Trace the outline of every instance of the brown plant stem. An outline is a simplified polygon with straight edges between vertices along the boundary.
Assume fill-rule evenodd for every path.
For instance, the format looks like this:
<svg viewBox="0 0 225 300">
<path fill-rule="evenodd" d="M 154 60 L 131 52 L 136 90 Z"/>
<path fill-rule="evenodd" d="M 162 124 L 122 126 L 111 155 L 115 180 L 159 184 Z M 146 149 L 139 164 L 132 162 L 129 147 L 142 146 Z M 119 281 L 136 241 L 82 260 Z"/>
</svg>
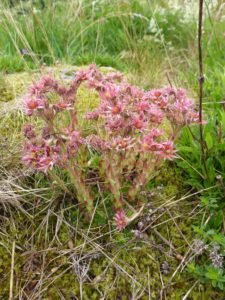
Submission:
<svg viewBox="0 0 225 300">
<path fill-rule="evenodd" d="M 199 8 L 198 27 L 198 51 L 199 71 L 199 119 L 199 123 L 200 137 L 201 151 L 202 161 L 207 178 L 209 177 L 208 174 L 208 170 L 207 170 L 205 153 L 203 131 L 203 124 L 202 111 L 203 93 L 204 77 L 203 68 L 202 49 L 202 29 L 203 9 L 203 1 L 205 0 L 199 0 Z"/>
</svg>

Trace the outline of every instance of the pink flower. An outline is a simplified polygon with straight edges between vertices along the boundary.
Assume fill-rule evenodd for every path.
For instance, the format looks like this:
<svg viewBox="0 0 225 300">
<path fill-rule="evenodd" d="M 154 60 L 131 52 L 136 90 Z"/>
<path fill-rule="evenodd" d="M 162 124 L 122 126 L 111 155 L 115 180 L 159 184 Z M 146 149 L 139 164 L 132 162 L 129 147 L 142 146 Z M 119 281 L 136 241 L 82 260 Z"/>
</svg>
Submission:
<svg viewBox="0 0 225 300">
<path fill-rule="evenodd" d="M 135 143 L 136 143 L 135 139 L 130 137 L 124 138 L 120 136 L 116 136 L 118 137 L 112 139 L 112 140 L 108 142 L 109 147 L 112 149 L 116 149 L 118 151 L 123 151 L 130 148 L 134 147 Z"/>
<path fill-rule="evenodd" d="M 166 109 L 168 105 L 168 98 L 165 96 L 160 97 L 159 100 L 158 98 L 156 102 L 159 107 L 159 108 L 164 109 Z"/>
<path fill-rule="evenodd" d="M 163 94 L 162 90 L 158 89 L 152 89 L 154 90 L 147 91 L 145 94 L 144 98 L 145 98 L 151 102 L 155 102 L 159 100 L 159 99 L 162 95 Z"/>
<path fill-rule="evenodd" d="M 137 119 L 136 117 L 133 121 L 133 125 L 136 129 L 143 130 L 145 127 L 146 126 L 144 121 L 139 117 Z"/>
<path fill-rule="evenodd" d="M 75 79 L 76 82 L 80 82 L 84 81 L 88 79 L 88 73 L 89 69 L 88 71 L 84 70 L 81 70 L 77 72 Z"/>
<path fill-rule="evenodd" d="M 155 142 L 152 140 L 148 140 L 145 138 L 144 137 L 143 148 L 146 151 L 153 152 L 157 154 L 162 153 L 160 152 L 162 149 L 162 144 L 160 143 Z"/>
<path fill-rule="evenodd" d="M 52 91 L 56 91 L 58 87 L 57 81 L 55 80 L 50 76 L 43 76 L 40 81 L 37 82 L 30 87 L 30 94 L 33 95 L 41 95 L 47 92 Z"/>
<path fill-rule="evenodd" d="M 124 84 L 125 89 L 126 93 L 132 97 L 133 98 L 135 98 L 133 99 L 139 98 L 139 99 L 143 97 L 144 93 L 143 90 L 142 90 L 136 86 L 127 84 Z"/>
<path fill-rule="evenodd" d="M 26 98 L 24 101 L 24 105 L 26 114 L 29 116 L 31 116 L 35 110 L 40 109 L 44 109 L 45 105 L 45 101 L 42 99 L 38 99 Z"/>
<path fill-rule="evenodd" d="M 127 226 L 128 222 L 127 218 L 123 209 L 118 210 L 115 214 L 114 219 L 114 222 L 115 220 L 117 230 L 121 231 L 122 230 Z"/>
<path fill-rule="evenodd" d="M 172 111 L 173 109 L 183 114 L 187 113 L 193 106 L 194 103 L 193 100 L 185 98 L 184 99 L 180 99 L 175 102 L 172 107 Z"/>
<path fill-rule="evenodd" d="M 153 152 L 157 154 L 159 154 L 159 151 L 161 151 L 163 146 L 161 142 L 157 142 L 156 139 L 156 138 L 160 137 L 163 133 L 164 132 L 158 129 L 152 129 L 149 133 L 144 136 L 143 139 L 142 147 L 143 151 L 148 151 Z"/>
<path fill-rule="evenodd" d="M 162 91 L 159 89 L 153 89 L 151 92 L 151 97 L 155 100 L 162 96 Z"/>
<path fill-rule="evenodd" d="M 24 163 L 25 164 L 29 166 L 34 166 L 32 165 L 36 164 L 36 162 L 35 153 L 31 153 L 33 152 L 29 153 L 23 156 L 22 159 L 22 160 Z"/>
<path fill-rule="evenodd" d="M 86 138 L 86 144 L 91 146 L 93 149 L 103 151 L 108 149 L 108 148 L 104 140 L 102 139 L 97 135 L 92 134 L 90 135 Z"/>
<path fill-rule="evenodd" d="M 114 114 L 118 114 L 122 112 L 122 106 L 120 105 L 116 105 L 111 107 L 110 108 L 110 109 L 113 115 Z"/>
<path fill-rule="evenodd" d="M 40 158 L 38 163 L 37 170 L 40 171 L 44 171 L 42 172 L 47 173 L 48 170 L 52 170 L 52 169 L 55 164 L 57 160 L 56 158 L 53 159 L 52 157 L 44 156 Z"/>
<path fill-rule="evenodd" d="M 97 120 L 100 114 L 99 110 L 95 110 L 91 112 L 89 112 L 86 114 L 86 118 L 89 120 Z"/>
<path fill-rule="evenodd" d="M 115 116 L 117 117 L 111 118 L 111 117 L 107 119 L 107 124 L 106 122 L 107 129 L 108 127 L 110 131 L 116 131 L 125 127 L 125 123 L 124 119 L 120 116 Z"/>
<path fill-rule="evenodd" d="M 200 124 L 199 119 L 199 113 L 192 110 L 190 111 L 189 111 L 185 114 L 184 118 L 185 120 L 185 124 L 196 123 Z M 202 123 L 203 125 L 208 123 L 207 122 L 206 120 L 202 120 Z"/>
<path fill-rule="evenodd" d="M 99 95 L 101 99 L 108 101 L 114 99 L 116 96 L 118 91 L 117 87 L 113 86 L 115 85 L 109 84 L 103 87 L 99 90 Z"/>
<path fill-rule="evenodd" d="M 165 89 L 154 89 L 145 93 L 144 99 L 148 100 L 150 103 L 152 102 L 158 106 L 158 108 L 165 109 L 167 108 L 168 102 L 168 95 L 165 91 Z"/>
<path fill-rule="evenodd" d="M 26 124 L 28 125 L 24 126 L 23 130 L 25 137 L 29 138 L 27 139 L 32 139 L 36 137 L 36 134 L 32 125 L 30 124 Z"/>
<path fill-rule="evenodd" d="M 80 132 L 78 131 L 72 131 L 69 136 L 69 142 L 67 148 L 67 150 L 69 157 L 74 157 L 77 153 L 80 148 L 81 145 L 85 143 L 85 139 L 82 138 Z"/>
<path fill-rule="evenodd" d="M 180 88 L 179 87 L 176 91 L 177 95 L 177 97 L 182 98 L 186 98 L 186 91 L 184 89 Z"/>
<path fill-rule="evenodd" d="M 85 70 L 79 70 L 76 75 L 70 86 L 69 91 L 68 89 L 67 94 L 72 94 L 76 93 L 77 90 L 83 81 L 88 81 L 89 85 L 89 87 L 97 87 L 99 83 L 97 79 L 95 78 L 98 74 L 98 72 L 96 66 L 97 65 L 92 64 Z"/>
<path fill-rule="evenodd" d="M 175 158 L 176 158 L 176 150 L 174 149 L 174 145 L 172 141 L 166 141 L 161 144 L 162 148 L 161 146 L 161 151 L 159 152 L 160 156 L 164 158 L 165 159 L 171 160 Z"/>
<path fill-rule="evenodd" d="M 87 196 L 86 191 L 90 187 L 86 185 L 86 175 L 90 175 L 89 164 L 90 150 L 95 150 L 100 154 L 101 165 L 96 173 L 101 174 L 103 171 L 108 186 L 115 199 L 115 207 L 120 208 L 122 204 L 123 193 L 126 192 L 125 186 L 130 186 L 127 195 L 127 200 L 136 199 L 141 189 L 145 187 L 153 169 L 159 169 L 164 160 L 170 160 L 176 157 L 176 152 L 173 141 L 178 134 L 181 127 L 194 122 L 199 122 L 199 117 L 194 108 L 194 102 L 187 97 L 185 90 L 169 87 L 147 91 L 123 81 L 121 73 L 101 74 L 94 64 L 88 68 L 77 72 L 71 83 L 62 85 L 52 77 L 46 76 L 33 85 L 27 98 L 24 102 L 25 110 L 29 116 L 34 115 L 41 119 L 35 131 L 31 125 L 27 125 L 24 129 L 24 134 L 29 140 L 24 149 L 23 162 L 37 171 L 47 172 L 57 166 L 71 173 L 70 165 L 78 165 L 80 175 L 78 195 L 83 194 L 81 201 Z M 95 134 L 88 135 L 86 129 L 79 131 L 79 123 L 76 117 L 76 105 L 78 88 L 84 82 L 99 95 L 99 106 L 93 111 L 88 113 L 86 119 L 95 120 L 96 125 L 91 128 L 95 130 Z M 133 218 L 127 218 L 123 209 L 119 209 L 116 213 L 114 219 L 118 230 L 124 229 Z M 88 208 L 92 208 L 93 202 L 92 197 L 88 197 Z M 161 128 L 168 124 L 166 134 Z M 68 125 L 65 129 L 61 127 L 65 121 Z M 67 110 L 71 110 L 69 114 L 69 119 Z M 53 105 L 51 99 L 55 99 Z"/>
<path fill-rule="evenodd" d="M 36 169 L 38 161 L 39 161 L 39 155 L 44 153 L 42 147 L 38 146 L 35 145 L 31 143 L 27 143 L 25 146 L 25 153 L 22 158 L 22 160 L 25 164 L 34 168 L 35 169 Z"/>
<path fill-rule="evenodd" d="M 25 154 L 22 158 L 23 162 L 34 169 L 38 171 L 41 171 L 46 172 L 50 169 L 52 169 L 54 165 L 58 162 L 59 156 L 59 148 L 54 146 L 50 146 L 44 143 L 40 144 L 41 145 L 36 145 L 32 143 L 27 143 L 25 147 Z"/>
<path fill-rule="evenodd" d="M 73 110 L 72 104 L 70 103 L 68 103 L 64 101 L 61 101 L 53 105 L 53 109 L 55 109 L 57 111 L 69 110 Z"/>
<path fill-rule="evenodd" d="M 113 72 L 106 74 L 104 79 L 107 81 L 112 81 L 112 82 L 116 80 L 117 81 L 121 81 L 123 78 L 123 74 L 119 72 Z"/>
<path fill-rule="evenodd" d="M 142 100 L 136 104 L 137 110 L 141 112 L 147 111 L 149 108 L 149 102 L 144 100 Z"/>
<path fill-rule="evenodd" d="M 151 121 L 151 122 L 156 123 L 161 123 L 165 115 L 164 114 L 156 105 L 151 105 L 148 111 L 148 115 Z"/>
<path fill-rule="evenodd" d="M 79 131 L 75 130 L 71 132 L 70 135 L 70 140 L 76 140 L 74 141 L 80 140 L 81 136 L 81 133 Z"/>
<path fill-rule="evenodd" d="M 163 135 L 164 133 L 164 131 L 157 128 L 153 128 L 149 133 L 148 136 L 152 138 L 155 138 Z"/>
</svg>

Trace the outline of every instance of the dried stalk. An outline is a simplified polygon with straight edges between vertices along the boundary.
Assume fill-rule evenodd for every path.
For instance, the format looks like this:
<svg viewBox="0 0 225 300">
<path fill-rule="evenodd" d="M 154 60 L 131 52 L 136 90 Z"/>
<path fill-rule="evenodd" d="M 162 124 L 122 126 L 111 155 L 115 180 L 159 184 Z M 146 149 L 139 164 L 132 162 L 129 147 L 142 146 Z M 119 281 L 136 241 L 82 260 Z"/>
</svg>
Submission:
<svg viewBox="0 0 225 300">
<path fill-rule="evenodd" d="M 198 50 L 199 70 L 199 122 L 200 138 L 202 161 L 205 171 L 207 177 L 209 177 L 207 168 L 206 164 L 205 151 L 204 145 L 205 145 L 204 141 L 203 132 L 203 124 L 202 111 L 203 93 L 204 77 L 203 68 L 202 49 L 202 29 L 203 9 L 203 1 L 205 0 L 199 0 L 199 8 L 198 27 Z"/>
</svg>

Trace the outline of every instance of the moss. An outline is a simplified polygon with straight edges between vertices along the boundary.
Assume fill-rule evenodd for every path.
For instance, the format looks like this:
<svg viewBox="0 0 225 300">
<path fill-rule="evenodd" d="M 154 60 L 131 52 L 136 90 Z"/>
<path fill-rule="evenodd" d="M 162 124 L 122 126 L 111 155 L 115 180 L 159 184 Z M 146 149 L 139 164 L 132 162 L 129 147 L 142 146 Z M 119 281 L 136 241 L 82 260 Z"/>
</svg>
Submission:
<svg viewBox="0 0 225 300">
<path fill-rule="evenodd" d="M 94 122 L 88 121 L 85 118 L 85 114 L 90 111 L 96 109 L 99 103 L 99 99 L 98 95 L 94 92 L 86 89 L 86 88 L 82 86 L 79 90 L 77 96 L 78 100 L 76 104 L 77 114 L 78 121 L 79 125 L 82 129 L 82 130 L 86 131 L 87 135 L 90 131 L 93 131 L 92 124 Z"/>
<path fill-rule="evenodd" d="M 60 227 L 54 215 L 50 215 L 48 221 L 48 241 L 51 246 L 43 247 L 46 243 L 45 236 L 45 225 L 40 232 L 39 227 L 40 221 L 44 219 L 46 212 L 43 213 L 35 218 L 35 222 L 27 220 L 25 216 L 14 214 L 14 222 L 15 228 L 11 222 L 4 222 L 2 225 L 2 231 L 7 232 L 11 239 L 6 246 L 11 250 L 12 240 L 16 237 L 15 276 L 14 295 L 18 293 L 21 287 L 24 287 L 24 283 L 31 283 L 26 286 L 25 290 L 29 297 L 33 293 L 32 282 L 36 282 L 40 279 L 39 270 L 44 266 L 44 276 L 42 290 L 43 290 L 42 299 L 58 299 L 62 295 L 67 299 L 73 296 L 80 297 L 80 284 L 71 259 L 72 255 L 81 254 L 76 249 L 79 245 L 83 245 L 84 240 L 79 233 L 75 239 L 75 232 L 64 223 Z M 107 299 L 131 299 L 133 291 L 146 289 L 146 291 L 141 299 L 148 299 L 148 288 L 150 283 L 152 299 L 157 299 L 162 287 L 159 271 L 160 265 L 166 258 L 172 269 L 168 275 L 161 275 L 165 285 L 180 262 L 175 259 L 164 256 L 161 252 L 142 241 L 129 240 L 123 245 L 114 242 L 116 237 L 113 233 L 109 249 L 107 245 L 109 238 L 105 238 L 100 242 L 107 257 L 102 253 L 89 259 L 80 262 L 80 266 L 84 266 L 90 263 L 88 274 L 88 278 L 85 278 L 82 284 L 83 299 L 99 299 L 104 294 Z M 4 247 L 0 246 L 0 267 L 1 271 L 0 286 L 0 295 L 3 299 L 8 297 L 11 262 L 11 255 Z M 175 281 L 165 292 L 168 299 L 181 299 L 193 284 L 193 280 L 184 272 L 178 275 Z M 211 297 L 221 297 L 222 293 L 212 290 L 210 286 L 202 287 L 202 291 L 199 291 L 199 283 L 191 294 L 192 299 L 198 299 L 204 295 Z M 83 248 L 83 257 L 92 251 L 98 249 L 86 243 Z M 29 249 L 30 245 L 29 239 L 31 234 L 34 234 L 33 242 L 35 246 L 35 250 Z M 68 241 L 73 239 L 74 251 L 68 249 Z M 176 248 L 179 248 L 179 240 L 175 237 L 173 241 Z M 174 226 L 170 226 L 169 229 L 172 237 L 176 236 L 172 230 Z M 0 235 L 0 242 L 3 244 L 4 238 Z M 158 245 L 163 243 L 154 238 Z M 71 222 L 65 215 L 64 218 L 67 222 Z M 30 255 L 31 251 L 35 251 L 35 256 Z M 59 226 L 56 239 L 56 227 Z M 163 230 L 159 229 L 162 234 L 164 234 Z M 28 271 L 27 266 L 32 266 Z M 100 275 L 101 279 L 96 281 Z M 79 224 L 80 229 L 83 224 Z M 113 260 L 108 260 L 109 256 Z M 92 235 L 96 237 L 93 231 Z M 167 252 L 166 246 L 164 252 Z"/>
<path fill-rule="evenodd" d="M 9 74 L 2 74 L 0 78 L 0 102 L 7 102 L 12 100 L 21 95 L 25 92 L 28 85 L 31 84 L 32 80 L 34 77 L 34 73 L 28 72 L 21 72 L 23 73 Z"/>
<path fill-rule="evenodd" d="M 183 192 L 184 188 L 184 184 L 183 179 L 179 171 L 175 167 L 173 163 L 174 162 L 166 162 L 160 170 L 159 174 L 156 177 L 154 181 L 154 187 L 157 187 L 161 194 L 162 199 L 163 198 L 168 198 L 172 196 L 179 196 L 180 193 Z"/>
</svg>

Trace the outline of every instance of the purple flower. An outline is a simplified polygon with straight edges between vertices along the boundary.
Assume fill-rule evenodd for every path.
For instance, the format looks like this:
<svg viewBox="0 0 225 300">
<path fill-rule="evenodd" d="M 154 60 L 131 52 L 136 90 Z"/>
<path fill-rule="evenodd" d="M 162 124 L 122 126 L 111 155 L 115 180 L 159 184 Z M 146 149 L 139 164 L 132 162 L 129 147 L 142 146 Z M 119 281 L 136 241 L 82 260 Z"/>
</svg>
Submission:
<svg viewBox="0 0 225 300">
<path fill-rule="evenodd" d="M 21 49 L 21 53 L 23 56 L 28 55 L 29 55 L 29 53 L 27 49 Z"/>
</svg>

